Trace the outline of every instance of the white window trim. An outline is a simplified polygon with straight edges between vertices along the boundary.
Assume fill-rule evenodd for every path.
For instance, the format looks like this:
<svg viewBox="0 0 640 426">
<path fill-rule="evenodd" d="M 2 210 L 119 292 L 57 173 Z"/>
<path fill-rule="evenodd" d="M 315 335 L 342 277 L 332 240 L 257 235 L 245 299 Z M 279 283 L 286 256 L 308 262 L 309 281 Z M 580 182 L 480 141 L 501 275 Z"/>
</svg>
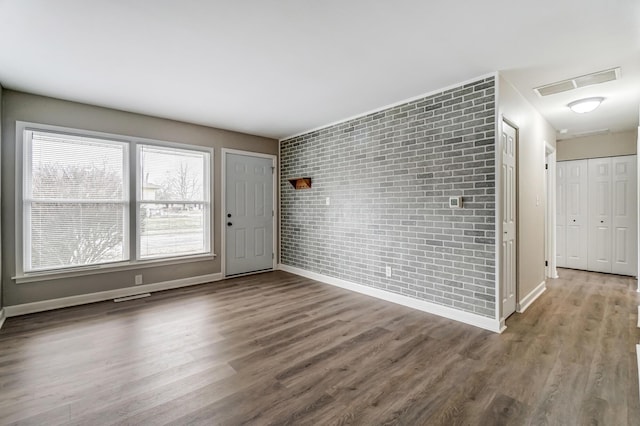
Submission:
<svg viewBox="0 0 640 426">
<path fill-rule="evenodd" d="M 192 262 L 213 260 L 218 256 L 213 252 L 214 230 L 213 224 L 214 150 L 210 147 L 129 136 L 22 121 L 16 121 L 15 169 L 15 230 L 16 274 L 12 279 L 19 283 L 23 283 L 128 270 Z M 23 199 L 24 171 L 24 151 L 25 143 L 24 136 L 26 130 L 49 132 L 84 137 L 103 138 L 128 144 L 129 157 L 124 160 L 127 164 L 125 171 L 129 173 L 129 187 L 126 191 L 129 195 L 129 216 L 135 220 L 135 235 L 129 219 L 129 234 L 125 237 L 129 244 L 129 256 L 135 252 L 136 258 L 127 261 L 30 272 L 24 272 L 23 265 L 25 253 L 23 221 L 24 205 Z M 138 198 L 137 194 L 138 168 L 137 144 L 142 144 L 194 150 L 209 153 L 209 175 L 206 183 L 209 209 L 206 221 L 208 240 L 208 252 L 196 254 L 138 260 L 138 233 L 139 221 L 137 217 Z M 135 191 L 130 191 L 133 186 Z M 135 159 L 136 163 L 131 162 Z"/>
<path fill-rule="evenodd" d="M 165 266 L 204 261 L 213 261 L 218 256 L 215 254 L 206 254 L 204 255 L 198 255 L 168 258 L 144 260 L 133 262 L 118 262 L 82 267 L 53 270 L 41 272 L 26 273 L 20 276 L 15 276 L 11 278 L 18 284 L 67 278 L 123 271 Z"/>
<path fill-rule="evenodd" d="M 135 246 L 135 259 L 140 262 L 159 260 L 166 260 L 182 256 L 195 256 L 212 253 L 212 203 L 212 199 L 213 149 L 202 149 L 196 146 L 163 142 L 150 143 L 138 141 L 134 146 L 135 152 L 135 161 L 137 166 L 134 172 L 136 176 L 135 183 Z M 142 169 L 141 146 L 148 145 L 204 152 L 209 154 L 209 160 L 205 170 L 205 179 L 203 179 L 203 188 L 205 199 L 201 201 L 171 201 L 170 204 L 201 204 L 205 207 L 204 212 L 204 220 L 205 234 L 211 236 L 205 243 L 205 253 L 199 253 L 168 256 L 150 256 L 143 259 L 141 255 L 141 248 L 139 243 L 141 239 L 140 228 L 140 223 L 138 216 L 141 204 L 166 204 L 169 202 L 163 201 L 154 201 L 143 200 L 141 192 L 142 186 L 137 183 L 141 183 L 144 178 L 141 173 Z"/>
</svg>

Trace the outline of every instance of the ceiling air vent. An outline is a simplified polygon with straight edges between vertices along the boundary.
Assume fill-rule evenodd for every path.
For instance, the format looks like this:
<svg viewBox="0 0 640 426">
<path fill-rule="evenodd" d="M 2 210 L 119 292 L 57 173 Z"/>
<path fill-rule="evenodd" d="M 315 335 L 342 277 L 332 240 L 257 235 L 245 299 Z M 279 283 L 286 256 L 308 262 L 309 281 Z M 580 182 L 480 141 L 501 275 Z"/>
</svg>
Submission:
<svg viewBox="0 0 640 426">
<path fill-rule="evenodd" d="M 602 83 L 619 79 L 620 77 L 620 67 L 597 72 L 545 85 L 535 88 L 534 91 L 540 96 L 547 96 L 579 88 Z"/>
</svg>

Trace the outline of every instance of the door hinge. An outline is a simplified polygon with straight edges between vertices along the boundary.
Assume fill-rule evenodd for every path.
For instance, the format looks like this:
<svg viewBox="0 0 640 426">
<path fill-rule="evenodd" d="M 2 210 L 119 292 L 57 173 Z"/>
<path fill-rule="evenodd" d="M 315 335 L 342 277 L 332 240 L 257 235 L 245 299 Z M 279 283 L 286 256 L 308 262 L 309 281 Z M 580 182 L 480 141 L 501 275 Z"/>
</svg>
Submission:
<svg viewBox="0 0 640 426">
<path fill-rule="evenodd" d="M 272 174 L 274 174 L 275 170 L 275 166 L 271 166 Z"/>
<path fill-rule="evenodd" d="M 272 217 L 276 216 L 275 215 L 274 210 L 272 210 Z"/>
<path fill-rule="evenodd" d="M 548 164 L 545 164 L 545 170 L 549 169 L 548 168 Z"/>
<path fill-rule="evenodd" d="M 272 259 L 276 258 L 275 257 L 275 255 L 272 251 Z"/>
<path fill-rule="evenodd" d="M 548 266 L 548 261 L 545 260 L 545 266 Z"/>
</svg>

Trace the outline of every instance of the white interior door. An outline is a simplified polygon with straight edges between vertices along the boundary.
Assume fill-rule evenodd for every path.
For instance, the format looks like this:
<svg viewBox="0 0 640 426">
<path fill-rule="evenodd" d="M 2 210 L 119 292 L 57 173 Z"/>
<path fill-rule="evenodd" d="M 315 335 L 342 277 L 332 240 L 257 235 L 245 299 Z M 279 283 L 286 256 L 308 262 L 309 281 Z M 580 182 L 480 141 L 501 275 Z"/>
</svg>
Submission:
<svg viewBox="0 0 640 426">
<path fill-rule="evenodd" d="M 556 166 L 556 265 L 559 267 L 566 267 L 566 184 L 566 175 L 567 167 L 566 162 L 558 162 Z"/>
<path fill-rule="evenodd" d="M 600 272 L 612 272 L 611 252 L 612 244 L 612 227 L 611 218 L 612 196 L 611 188 L 612 174 L 612 163 L 610 158 L 588 159 L 589 183 L 589 218 L 588 241 L 588 270 Z"/>
<path fill-rule="evenodd" d="M 273 182 L 274 160 L 269 158 L 231 153 L 225 153 L 225 276 L 234 275 L 266 270 L 273 268 L 273 240 L 274 236 L 273 221 L 274 212 L 273 197 L 274 186 Z"/>
<path fill-rule="evenodd" d="M 587 225 L 588 219 L 588 178 L 587 174 L 588 166 L 587 160 L 565 161 L 566 169 L 566 223 L 565 246 L 565 266 L 569 268 L 580 269 L 587 269 L 588 265 L 588 252 L 587 248 L 588 238 L 588 229 Z"/>
<path fill-rule="evenodd" d="M 611 159 L 612 185 L 611 225 L 612 233 L 611 272 L 617 274 L 637 276 L 637 156 L 633 156 L 615 157 Z"/>
<path fill-rule="evenodd" d="M 502 317 L 506 318 L 514 312 L 516 307 L 516 270 L 517 248 L 516 197 L 517 172 L 516 165 L 516 146 L 517 142 L 516 129 L 502 121 L 501 150 L 502 162 L 501 191 L 503 208 L 502 215 L 502 251 L 501 286 L 502 308 Z"/>
</svg>

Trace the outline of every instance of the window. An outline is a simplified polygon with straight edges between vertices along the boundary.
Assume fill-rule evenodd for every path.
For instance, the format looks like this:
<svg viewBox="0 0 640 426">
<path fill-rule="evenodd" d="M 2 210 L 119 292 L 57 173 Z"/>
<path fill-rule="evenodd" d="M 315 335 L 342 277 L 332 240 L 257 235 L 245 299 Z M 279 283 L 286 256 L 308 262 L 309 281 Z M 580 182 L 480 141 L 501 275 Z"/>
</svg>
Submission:
<svg viewBox="0 0 640 426">
<path fill-rule="evenodd" d="M 116 262 L 128 259 L 128 146 L 121 142 L 60 135 L 35 131 L 27 132 L 23 207 L 25 243 L 24 252 L 24 271 L 33 271 Z"/>
<path fill-rule="evenodd" d="M 22 175 L 22 247 L 18 273 L 39 273 L 74 268 L 103 267 L 107 264 L 133 263 L 151 260 L 211 254 L 211 191 L 210 178 L 212 153 L 211 149 L 144 140 L 117 140 L 121 137 L 83 136 L 38 129 L 24 129 Z M 130 183 L 129 176 L 136 180 Z"/>
<path fill-rule="evenodd" d="M 138 236 L 139 258 L 144 259 L 182 255 L 189 255 L 209 252 L 209 217 L 210 213 L 209 198 L 209 154 L 205 152 L 148 145 L 138 145 L 140 173 L 138 180 L 138 211 L 139 223 Z"/>
</svg>

